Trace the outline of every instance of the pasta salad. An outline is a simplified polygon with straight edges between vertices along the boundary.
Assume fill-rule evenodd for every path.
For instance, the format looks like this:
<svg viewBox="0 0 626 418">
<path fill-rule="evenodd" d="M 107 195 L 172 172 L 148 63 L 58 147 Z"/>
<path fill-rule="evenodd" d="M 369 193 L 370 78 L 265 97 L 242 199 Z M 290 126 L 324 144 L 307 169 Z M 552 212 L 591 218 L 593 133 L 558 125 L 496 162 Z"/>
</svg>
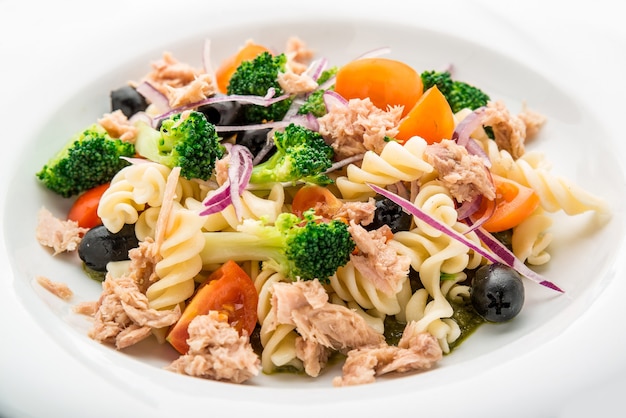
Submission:
<svg viewBox="0 0 626 418">
<path fill-rule="evenodd" d="M 293 36 L 280 51 L 250 40 L 214 69 L 208 41 L 200 69 L 179 61 L 169 51 L 152 63 L 145 76 L 111 92 L 111 110 L 78 134 L 36 174 L 45 191 L 75 200 L 66 218 L 59 218 L 41 207 L 36 239 L 55 253 L 74 252 L 84 265 L 88 278 L 102 282 L 100 299 L 75 305 L 73 311 L 93 321 L 88 337 L 121 351 L 148 338 L 170 348 L 178 357 L 165 369 L 199 378 L 244 383 L 260 373 L 298 373 L 317 378 L 338 358 L 343 364 L 341 374 L 333 379 L 334 386 L 366 384 L 385 374 L 419 372 L 435 367 L 479 326 L 512 321 L 523 311 L 526 286 L 544 286 L 548 292 L 564 293 L 562 287 L 532 270 L 550 261 L 552 215 L 559 213 L 607 212 L 606 202 L 549 170 L 544 154 L 525 149 L 548 120 L 526 106 L 517 114 L 476 86 L 456 78 L 453 70 L 416 69 L 403 62 L 385 57 L 387 49 L 377 49 L 339 66 L 314 53 L 303 40 Z M 38 282 L 62 298 L 71 299 L 71 288 L 42 276 Z"/>
</svg>

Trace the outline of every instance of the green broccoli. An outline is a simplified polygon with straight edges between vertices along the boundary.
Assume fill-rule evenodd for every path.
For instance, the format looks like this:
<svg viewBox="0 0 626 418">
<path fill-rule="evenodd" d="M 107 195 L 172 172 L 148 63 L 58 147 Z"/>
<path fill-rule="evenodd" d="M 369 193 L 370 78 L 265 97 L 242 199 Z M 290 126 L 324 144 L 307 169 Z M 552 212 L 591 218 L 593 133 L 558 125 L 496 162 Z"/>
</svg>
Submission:
<svg viewBox="0 0 626 418">
<path fill-rule="evenodd" d="M 220 139 L 213 124 L 208 121 L 203 113 L 196 111 L 190 111 L 175 114 L 163 120 L 159 131 L 145 124 L 140 125 L 135 144 L 138 154 L 145 158 L 171 168 L 176 167 L 181 167 L 181 176 L 190 179 L 198 179 L 207 180 L 212 176 L 216 161 L 224 155 L 224 148 L 220 143 Z"/>
<path fill-rule="evenodd" d="M 287 58 L 285 54 L 281 54 L 274 56 L 267 52 L 263 52 L 254 59 L 249 61 L 242 62 L 232 75 L 227 88 L 228 94 L 265 96 L 270 88 L 274 88 L 276 97 L 284 93 L 278 81 L 278 73 L 286 71 Z M 246 122 L 251 124 L 282 120 L 292 103 L 292 99 L 289 98 L 272 104 L 268 106 L 252 105 L 246 105 L 243 111 L 244 117 Z"/>
<path fill-rule="evenodd" d="M 309 94 L 303 104 L 298 110 L 298 114 L 304 115 L 311 114 L 316 117 L 321 117 L 327 113 L 327 111 L 323 96 L 325 91 L 333 90 L 335 86 L 331 86 L 327 89 L 318 89 Z M 339 67 L 332 67 L 322 72 L 322 73 L 317 81 L 318 85 L 322 85 L 337 73 Z"/>
<path fill-rule="evenodd" d="M 256 260 L 263 262 L 264 267 L 271 268 L 294 280 L 310 280 L 317 279 L 323 283 L 327 283 L 336 270 L 347 263 L 355 246 L 346 223 L 336 220 L 325 222 L 315 215 L 313 210 L 309 210 L 300 217 L 290 213 L 281 213 L 272 226 L 263 220 L 245 219 L 236 232 L 204 232 L 205 245 L 200 254 L 204 265 L 221 264 L 229 260 L 239 261 Z"/>
<path fill-rule="evenodd" d="M 421 77 L 425 91 L 435 85 L 436 85 L 447 100 L 450 105 L 453 112 L 456 113 L 465 108 L 473 110 L 486 105 L 490 98 L 487 94 L 478 88 L 462 81 L 453 80 L 450 73 L 446 71 L 441 72 L 437 71 L 424 71 L 421 75 Z"/>
<path fill-rule="evenodd" d="M 326 144 L 322 136 L 317 132 L 308 129 L 302 126 L 291 123 L 282 131 L 275 131 L 273 138 L 276 150 L 267 160 L 253 167 L 250 182 L 254 184 L 259 184 L 277 182 L 293 182 L 302 181 L 322 185 L 329 184 L 333 182 L 324 172 L 331 167 L 334 154 L 332 147 Z"/>
<path fill-rule="evenodd" d="M 131 157 L 135 154 L 135 149 L 133 144 L 111 137 L 101 125 L 94 123 L 72 137 L 70 141 L 50 159 L 36 175 L 48 189 L 66 198 L 76 195 L 102 184 L 109 182 L 118 171 L 130 163 L 122 158 L 122 156 Z"/>
</svg>

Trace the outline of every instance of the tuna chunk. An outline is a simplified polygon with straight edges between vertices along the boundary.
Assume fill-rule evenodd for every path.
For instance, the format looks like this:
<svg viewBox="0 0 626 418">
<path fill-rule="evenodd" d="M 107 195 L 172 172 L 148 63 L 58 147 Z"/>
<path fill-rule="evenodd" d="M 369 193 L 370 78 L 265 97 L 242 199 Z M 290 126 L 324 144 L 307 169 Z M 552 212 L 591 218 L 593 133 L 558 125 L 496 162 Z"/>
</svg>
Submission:
<svg viewBox="0 0 626 418">
<path fill-rule="evenodd" d="M 441 359 L 443 354 L 440 346 L 435 337 L 425 332 L 418 333 L 415 329 L 416 322 L 410 322 L 406 327 L 402 338 L 397 346 L 391 346 L 384 343 L 374 347 L 364 347 L 350 351 L 342 370 L 342 376 L 333 379 L 333 386 L 343 386 L 373 383 L 376 377 L 387 373 L 416 371 L 429 369 Z"/>
<path fill-rule="evenodd" d="M 378 229 L 373 231 L 367 231 L 361 226 L 351 221 L 349 231 L 355 242 L 359 253 L 351 254 L 350 258 L 355 268 L 371 281 L 377 289 L 388 295 L 396 294 L 400 289 L 409 272 L 410 264 L 410 259 L 408 256 L 400 255 L 391 247 L 386 243 L 393 235 L 389 226 L 385 225 Z"/>
<path fill-rule="evenodd" d="M 304 340 L 315 342 L 325 347 L 344 352 L 350 349 L 366 346 L 379 345 L 385 338 L 366 323 L 365 319 L 352 310 L 344 306 L 328 303 L 328 295 L 322 285 L 316 280 L 310 281 L 278 282 L 273 285 L 272 308 L 277 324 L 284 324 L 293 325 Z"/>
<path fill-rule="evenodd" d="M 351 99 L 346 106 L 333 106 L 327 114 L 318 119 L 320 133 L 333 148 L 338 160 L 363 153 L 369 149 L 379 154 L 386 144 L 385 136 L 395 137 L 403 110 L 403 106 L 397 106 L 384 110 L 378 108 L 368 99 Z"/>
<path fill-rule="evenodd" d="M 39 284 L 47 290 L 56 296 L 66 301 L 72 298 L 73 294 L 72 290 L 65 283 L 55 282 L 46 277 L 42 276 L 37 276 L 36 279 Z"/>
<path fill-rule="evenodd" d="M 441 142 L 432 144 L 427 147 L 425 151 L 426 160 L 433 166 L 438 173 L 438 177 L 446 186 L 450 191 L 451 195 L 459 202 L 470 201 L 477 197 L 482 195 L 491 200 L 495 198 L 495 187 L 492 182 L 481 157 L 469 154 L 466 148 L 451 140 L 442 140 Z"/>
<path fill-rule="evenodd" d="M 499 149 L 508 151 L 514 159 L 520 158 L 525 152 L 526 125 L 523 119 L 511 114 L 502 101 L 489 102 L 486 109 L 483 121 L 483 125 L 492 127 L 496 143 Z"/>
<path fill-rule="evenodd" d="M 260 359 L 251 346 L 247 337 L 239 335 L 238 331 L 227 322 L 227 317 L 215 311 L 211 311 L 206 315 L 199 315 L 192 320 L 189 326 L 189 337 L 187 341 L 189 346 L 189 351 L 170 364 L 166 369 L 177 373 L 221 381 L 227 381 L 235 383 L 242 383 L 259 373 L 261 366 Z"/>
<path fill-rule="evenodd" d="M 38 222 L 36 230 L 36 238 L 41 245 L 51 247 L 54 251 L 54 255 L 64 252 L 68 252 L 75 251 L 78 247 L 83 236 L 89 229 L 79 227 L 77 222 L 69 220 L 63 220 L 56 217 L 47 209 L 43 207 L 39 210 L 38 217 Z"/>
</svg>

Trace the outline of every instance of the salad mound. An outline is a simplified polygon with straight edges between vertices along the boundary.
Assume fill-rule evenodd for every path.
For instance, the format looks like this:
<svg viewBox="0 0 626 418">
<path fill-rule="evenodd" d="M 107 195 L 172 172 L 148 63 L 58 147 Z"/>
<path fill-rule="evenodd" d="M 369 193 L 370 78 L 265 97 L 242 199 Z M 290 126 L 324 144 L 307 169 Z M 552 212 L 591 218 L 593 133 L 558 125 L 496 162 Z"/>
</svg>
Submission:
<svg viewBox="0 0 626 418">
<path fill-rule="evenodd" d="M 54 253 L 73 253 L 82 260 L 86 279 L 101 282 L 101 298 L 74 306 L 75 313 L 91 320 L 90 338 L 121 351 L 148 338 L 179 355 L 166 370 L 202 378 L 243 384 L 261 373 L 298 373 L 317 378 L 339 359 L 344 367 L 332 380 L 335 387 L 371 383 L 383 374 L 430 370 L 471 336 L 475 328 L 509 323 L 524 313 L 525 287 L 540 286 L 547 292 L 564 293 L 568 283 L 538 274 L 533 268 L 550 262 L 552 216 L 559 211 L 571 217 L 585 212 L 607 212 L 605 201 L 547 170 L 543 154 L 526 149 L 548 120 L 526 106 L 519 113 L 468 80 L 457 80 L 454 72 L 420 68 L 373 53 L 342 64 L 315 55 L 300 38 L 293 37 L 280 52 L 250 40 L 213 70 L 207 46 L 201 68 L 179 61 L 169 51 L 153 63 L 143 78 L 111 90 L 111 112 L 96 116 L 90 129 L 126 151 L 110 159 L 91 187 L 74 188 L 88 162 L 80 152 L 63 154 L 65 165 L 76 169 L 55 171 L 54 186 L 42 180 L 42 192 L 74 200 L 70 213 L 57 216 L 41 207 L 36 239 Z M 41 275 L 38 282 L 70 303 L 72 289 Z M 59 160 L 55 154 L 44 168 Z"/>
</svg>

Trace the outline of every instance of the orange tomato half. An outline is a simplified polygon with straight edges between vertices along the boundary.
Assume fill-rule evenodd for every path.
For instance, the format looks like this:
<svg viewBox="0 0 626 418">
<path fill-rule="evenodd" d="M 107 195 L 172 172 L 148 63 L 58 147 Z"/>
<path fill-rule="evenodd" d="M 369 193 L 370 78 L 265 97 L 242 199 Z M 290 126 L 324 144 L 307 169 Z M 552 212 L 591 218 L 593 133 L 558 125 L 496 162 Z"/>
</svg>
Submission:
<svg viewBox="0 0 626 418">
<path fill-rule="evenodd" d="M 484 214 L 493 211 L 493 214 L 481 226 L 489 232 L 501 232 L 512 228 L 518 225 L 532 214 L 540 204 L 540 200 L 537 194 L 533 189 L 520 184 L 512 180 L 493 174 L 492 175 L 496 190 L 496 196 L 494 200 L 483 199 L 480 208 L 470 217 L 474 221 L 481 218 Z"/>
<path fill-rule="evenodd" d="M 443 139 L 451 139 L 455 126 L 455 122 L 454 115 L 448 102 L 445 97 L 435 85 L 426 91 L 420 98 L 404 119 L 400 123 L 399 128 L 399 132 L 396 136 L 397 140 L 404 142 L 414 136 L 419 136 L 426 140 L 429 144 L 439 142 Z"/>
<path fill-rule="evenodd" d="M 364 58 L 350 62 L 339 69 L 336 75 L 335 91 L 348 100 L 356 98 L 364 99 L 369 98 L 375 106 L 383 110 L 387 110 L 388 106 L 404 105 L 403 116 L 409 111 L 423 93 L 423 85 L 419 73 L 405 63 L 395 60 L 383 58 Z"/>
</svg>

